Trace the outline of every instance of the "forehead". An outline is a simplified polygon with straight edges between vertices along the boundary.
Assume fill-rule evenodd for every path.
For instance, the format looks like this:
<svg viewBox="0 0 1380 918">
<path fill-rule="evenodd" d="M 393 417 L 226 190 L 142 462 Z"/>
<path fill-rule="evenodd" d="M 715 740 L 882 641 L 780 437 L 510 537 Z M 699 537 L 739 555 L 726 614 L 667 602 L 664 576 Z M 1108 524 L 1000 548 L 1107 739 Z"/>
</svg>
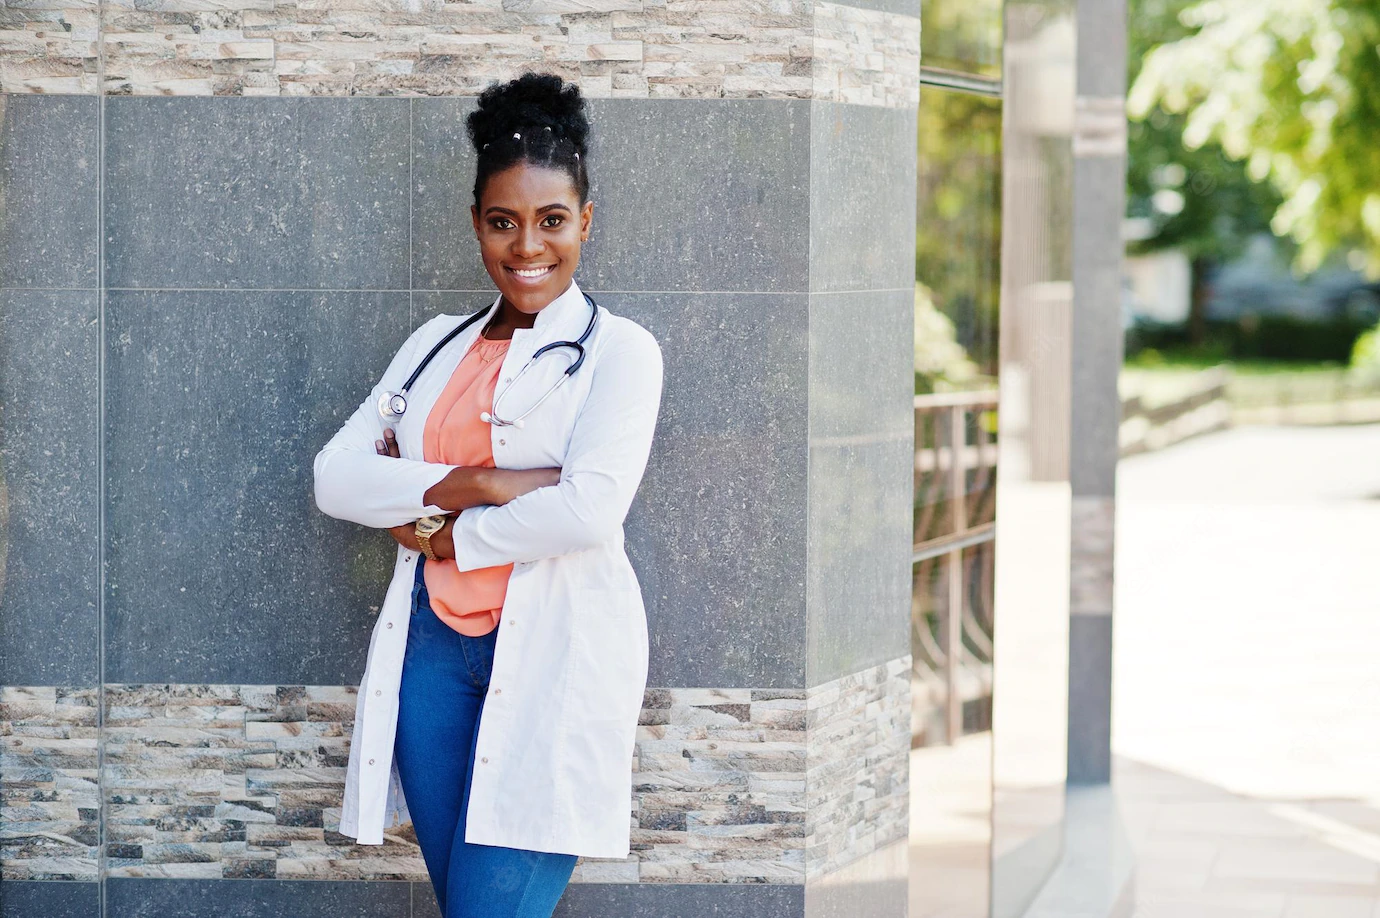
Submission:
<svg viewBox="0 0 1380 918">
<path fill-rule="evenodd" d="M 556 202 L 564 203 L 574 209 L 578 206 L 578 196 L 573 182 L 568 174 L 561 169 L 521 162 L 488 177 L 483 190 L 483 207 L 500 206 L 516 210 L 527 210 L 534 209 Z"/>
</svg>

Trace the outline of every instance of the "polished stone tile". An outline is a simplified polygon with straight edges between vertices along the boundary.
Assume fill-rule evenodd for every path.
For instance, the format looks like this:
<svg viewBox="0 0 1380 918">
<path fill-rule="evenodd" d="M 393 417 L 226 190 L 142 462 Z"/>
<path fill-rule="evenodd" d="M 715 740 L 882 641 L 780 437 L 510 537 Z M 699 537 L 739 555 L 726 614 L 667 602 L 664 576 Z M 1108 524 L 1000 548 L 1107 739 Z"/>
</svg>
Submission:
<svg viewBox="0 0 1380 918">
<path fill-rule="evenodd" d="M 612 311 L 644 324 L 660 342 L 666 368 L 661 413 L 646 476 L 627 520 L 628 551 L 637 570 L 647 606 L 651 636 L 649 684 L 663 686 L 802 687 L 805 592 L 807 299 L 806 295 L 593 293 Z"/>
<path fill-rule="evenodd" d="M 352 684 L 359 679 L 369 634 L 390 574 L 395 545 L 385 534 L 323 516 L 314 505 L 312 466 L 314 455 L 359 404 L 411 329 L 407 294 L 278 292 L 111 292 L 108 296 L 106 385 L 107 577 L 105 628 L 107 681 Z"/>
<path fill-rule="evenodd" d="M 655 291 L 722 290 L 785 292 L 806 290 L 809 237 L 809 110 L 807 102 L 790 100 L 591 99 L 590 199 L 595 201 L 590 239 L 582 249 L 579 282 L 589 290 Z M 464 127 L 464 117 L 474 106 L 469 99 L 420 99 L 414 101 L 413 284 L 418 289 L 491 289 L 480 260 L 470 217 L 475 160 Z"/>
<path fill-rule="evenodd" d="M 806 882 L 804 918 L 856 918 L 863 915 L 873 918 L 904 918 L 907 914 L 909 845 L 903 836 L 900 841 L 887 845 L 819 878 Z"/>
<path fill-rule="evenodd" d="M 910 540 L 914 425 L 911 375 L 913 326 L 912 294 L 901 291 L 811 294 L 810 316 L 809 448 L 810 454 L 808 685 L 815 685 L 908 652 L 910 639 Z"/>
<path fill-rule="evenodd" d="M 1110 741 L 1112 653 L 1112 616 L 1074 615 L 1069 618 L 1069 688 L 1068 779 L 1071 784 L 1103 783 L 1110 780 L 1111 758 Z"/>
<path fill-rule="evenodd" d="M 0 894 L 0 918 L 98 918 L 101 914 L 99 895 L 100 891 L 98 882 L 28 881 L 5 879 Z"/>
<path fill-rule="evenodd" d="M 0 684 L 39 685 L 92 685 L 99 681 L 97 654 L 99 439 L 98 296 L 96 291 L 32 291 L 0 289 Z"/>
<path fill-rule="evenodd" d="M 5 218 L 0 223 L 0 287 L 97 287 L 98 100 L 94 96 L 6 94 L 0 97 L 0 204 Z"/>
<path fill-rule="evenodd" d="M 106 884 L 106 918 L 283 918 L 410 918 L 413 882 L 246 880 L 223 880 L 111 878 Z"/>
<path fill-rule="evenodd" d="M 552 918 L 604 918 L 615 915 L 636 915 L 640 918 L 685 918 L 696 915 L 712 915 L 716 918 L 799 918 L 804 915 L 804 886 L 800 884 L 669 883 L 665 884 L 582 884 L 568 887 L 554 913 Z"/>
<path fill-rule="evenodd" d="M 810 264 L 810 291 L 911 289 L 914 283 L 915 193 L 915 159 L 917 122 L 915 111 L 819 101 L 810 103 Z"/>
<path fill-rule="evenodd" d="M 1081 191 L 1075 197 L 1072 217 L 1074 288 L 1070 330 L 1072 352 L 1069 451 L 1069 477 L 1073 496 L 1112 496 L 1115 489 L 1122 407 L 1117 384 L 1123 362 L 1122 261 L 1120 223 L 1124 210 L 1119 204 L 1124 192 L 1125 160 L 1115 157 L 1076 160 L 1074 179 Z"/>
<path fill-rule="evenodd" d="M 409 229 L 409 101 L 383 98 L 300 99 L 180 98 L 106 98 L 104 234 L 107 284 L 112 288 L 407 289 Z"/>
</svg>

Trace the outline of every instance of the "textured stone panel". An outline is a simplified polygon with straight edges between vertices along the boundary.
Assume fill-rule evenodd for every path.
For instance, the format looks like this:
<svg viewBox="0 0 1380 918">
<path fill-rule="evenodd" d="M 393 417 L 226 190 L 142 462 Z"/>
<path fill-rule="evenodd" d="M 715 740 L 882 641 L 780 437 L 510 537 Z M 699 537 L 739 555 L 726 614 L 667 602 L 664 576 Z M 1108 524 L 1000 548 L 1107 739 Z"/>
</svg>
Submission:
<svg viewBox="0 0 1380 918">
<path fill-rule="evenodd" d="M 838 868 L 906 834 L 909 708 L 909 656 L 810 689 L 652 688 L 644 696 L 633 763 L 634 790 L 630 803 L 632 854 L 625 860 L 580 858 L 571 880 L 577 884 L 800 884 Z M 389 827 L 382 846 L 361 846 L 338 831 L 357 689 L 353 686 L 111 683 L 104 688 L 104 728 L 99 795 L 105 809 L 105 861 L 109 878 L 428 881 L 412 824 Z M 46 687 L 10 688 L 0 691 L 0 776 L 7 822 L 0 862 L 6 879 L 94 879 L 97 854 L 97 691 Z"/>
<path fill-rule="evenodd" d="M 828 2 L 815 2 L 814 7 L 813 40 L 813 99 L 892 108 L 913 109 L 918 105 L 921 25 L 919 17 Z"/>
<path fill-rule="evenodd" d="M 51 3 L 7 4 L 0 22 L 0 93 L 97 94 L 99 0 L 57 0 Z"/>
<path fill-rule="evenodd" d="M 337 832 L 357 690 L 353 687 L 270 685 L 107 684 L 102 789 L 105 798 L 107 875 L 113 877 L 425 880 L 426 874 L 411 824 L 386 829 L 383 846 L 362 846 Z"/>
<path fill-rule="evenodd" d="M 818 98 L 872 105 L 915 107 L 918 82 L 920 18 L 907 2 L 899 12 L 804 0 L 767 4 L 730 0 L 488 0 L 462 4 L 426 0 L 407 9 L 380 0 L 232 0 L 209 7 L 137 0 L 108 0 L 102 33 L 97 41 L 95 6 L 61 0 L 62 9 L 25 11 L 6 22 L 7 42 L 0 46 L 0 78 L 5 92 L 95 92 L 95 47 L 104 58 L 104 92 L 119 95 L 475 95 L 490 81 L 508 79 L 529 68 L 551 71 L 578 82 L 587 96 L 618 98 Z"/>
<path fill-rule="evenodd" d="M 807 775 L 806 877 L 815 879 L 908 835 L 911 655 L 907 655 L 837 679 L 810 690 L 808 697 L 809 767 Z"/>
<path fill-rule="evenodd" d="M 1095 615 L 1110 616 L 1113 608 L 1115 504 L 1114 497 L 1078 496 L 1071 500 L 1070 614 L 1075 615 Z"/>
<path fill-rule="evenodd" d="M 98 870 L 99 821 L 97 688 L 64 686 L 0 686 L 0 816 L 0 880 L 97 880 Z"/>
</svg>

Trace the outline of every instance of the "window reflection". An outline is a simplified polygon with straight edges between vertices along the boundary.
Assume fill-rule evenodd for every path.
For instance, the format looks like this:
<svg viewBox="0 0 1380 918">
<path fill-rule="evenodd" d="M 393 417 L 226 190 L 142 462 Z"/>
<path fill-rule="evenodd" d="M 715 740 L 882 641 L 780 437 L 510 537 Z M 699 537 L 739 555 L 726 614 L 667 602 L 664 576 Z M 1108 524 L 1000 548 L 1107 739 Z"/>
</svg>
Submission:
<svg viewBox="0 0 1380 918">
<path fill-rule="evenodd" d="M 922 10 L 921 59 L 925 68 L 1000 78 L 1002 70 L 1002 0 L 924 0 Z"/>
<path fill-rule="evenodd" d="M 997 454 L 998 307 L 1000 282 L 1001 99 L 935 86 L 922 86 L 918 119 L 916 295 L 915 435 L 912 614 L 911 915 L 980 918 L 988 914 L 991 857 L 994 550 Z"/>
</svg>

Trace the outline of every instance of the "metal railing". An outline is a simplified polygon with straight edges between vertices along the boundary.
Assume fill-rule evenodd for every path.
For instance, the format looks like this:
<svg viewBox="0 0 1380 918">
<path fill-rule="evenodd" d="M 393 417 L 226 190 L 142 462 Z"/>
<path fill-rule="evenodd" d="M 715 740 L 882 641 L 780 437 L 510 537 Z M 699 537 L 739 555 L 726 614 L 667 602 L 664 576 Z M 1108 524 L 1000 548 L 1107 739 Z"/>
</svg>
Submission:
<svg viewBox="0 0 1380 918">
<path fill-rule="evenodd" d="M 915 706 L 922 722 L 913 725 L 913 746 L 955 742 L 966 728 L 983 729 L 990 719 L 992 643 L 992 555 L 997 457 L 995 424 L 989 422 L 998 406 L 996 390 L 915 396 L 915 488 L 912 603 L 913 677 L 934 703 L 927 705 L 922 697 Z"/>
</svg>

